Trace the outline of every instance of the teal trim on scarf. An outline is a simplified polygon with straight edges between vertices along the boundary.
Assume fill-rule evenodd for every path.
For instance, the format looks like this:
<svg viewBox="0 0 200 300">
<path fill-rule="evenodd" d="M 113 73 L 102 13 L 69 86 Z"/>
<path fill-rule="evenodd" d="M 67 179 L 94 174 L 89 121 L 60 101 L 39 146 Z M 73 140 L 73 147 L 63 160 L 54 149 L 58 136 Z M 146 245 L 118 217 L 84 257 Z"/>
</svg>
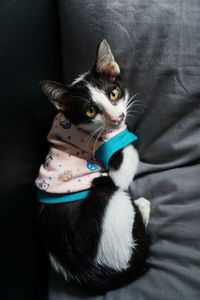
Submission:
<svg viewBox="0 0 200 300">
<path fill-rule="evenodd" d="M 47 204 L 58 204 L 63 203 L 76 201 L 84 199 L 89 195 L 90 191 L 91 190 L 86 190 L 74 193 L 68 194 L 58 194 L 48 193 L 41 190 L 38 190 L 37 194 L 37 198 L 39 202 Z"/>
<path fill-rule="evenodd" d="M 114 153 L 123 148 L 129 144 L 130 144 L 138 139 L 136 135 L 135 135 L 126 128 L 126 129 L 117 135 L 113 137 L 109 140 L 101 145 L 97 150 L 95 154 L 97 160 L 101 162 L 107 171 L 109 168 L 109 161 L 111 157 L 112 157 Z"/>
<path fill-rule="evenodd" d="M 130 144 L 134 142 L 138 139 L 137 136 L 132 133 L 126 128 L 126 129 L 106 142 L 103 143 L 97 150 L 95 154 L 96 158 L 103 164 L 106 170 L 110 169 L 109 168 L 109 161 L 113 154 L 119 150 Z M 80 200 L 84 199 L 89 195 L 90 191 L 90 189 L 86 190 L 84 190 L 79 192 L 62 194 L 58 194 L 48 193 L 41 190 L 38 190 L 37 195 L 38 201 L 45 204 L 57 204 L 71 202 Z"/>
</svg>

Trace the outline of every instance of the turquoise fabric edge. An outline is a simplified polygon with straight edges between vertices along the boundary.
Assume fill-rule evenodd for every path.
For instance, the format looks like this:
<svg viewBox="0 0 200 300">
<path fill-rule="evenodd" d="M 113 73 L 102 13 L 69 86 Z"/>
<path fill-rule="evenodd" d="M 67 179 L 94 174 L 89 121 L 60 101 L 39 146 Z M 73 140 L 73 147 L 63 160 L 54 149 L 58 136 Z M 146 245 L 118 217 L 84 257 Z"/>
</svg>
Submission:
<svg viewBox="0 0 200 300">
<path fill-rule="evenodd" d="M 95 154 L 96 158 L 103 164 L 106 170 L 108 170 L 109 166 L 109 161 L 113 154 L 119 150 L 130 144 L 138 139 L 138 137 L 131 132 L 126 128 L 126 129 L 117 135 L 113 137 L 108 141 L 102 144 L 97 150 Z M 84 199 L 89 195 L 91 190 L 90 189 L 82 191 L 73 193 L 65 194 L 54 194 L 50 193 L 40 190 L 37 191 L 37 198 L 39 202 L 46 204 L 57 204 L 71 202 L 80 200 Z"/>
<path fill-rule="evenodd" d="M 47 204 L 55 204 L 71 202 L 80 200 L 84 199 L 89 195 L 90 191 L 91 190 L 86 190 L 79 192 L 68 194 L 53 194 L 45 192 L 41 190 L 38 190 L 37 193 L 37 198 L 39 202 Z"/>
<path fill-rule="evenodd" d="M 119 150 L 123 148 L 129 144 L 137 140 L 139 138 L 131 132 L 126 128 L 126 129 L 117 135 L 113 137 L 108 141 L 102 144 L 97 150 L 95 154 L 96 158 L 103 164 L 106 170 L 110 169 L 109 168 L 109 161 L 113 154 Z"/>
</svg>

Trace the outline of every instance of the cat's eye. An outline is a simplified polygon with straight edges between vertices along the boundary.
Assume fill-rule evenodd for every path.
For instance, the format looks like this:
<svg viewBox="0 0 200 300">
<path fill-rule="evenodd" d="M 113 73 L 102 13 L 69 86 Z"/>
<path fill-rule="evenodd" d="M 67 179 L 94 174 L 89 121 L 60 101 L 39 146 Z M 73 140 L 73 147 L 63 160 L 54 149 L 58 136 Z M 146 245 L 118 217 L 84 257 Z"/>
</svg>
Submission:
<svg viewBox="0 0 200 300">
<path fill-rule="evenodd" d="M 109 93 L 110 100 L 115 101 L 119 98 L 120 94 L 120 92 L 118 88 L 117 88 L 113 90 L 112 90 L 110 94 Z"/>
<path fill-rule="evenodd" d="M 91 107 L 87 110 L 86 115 L 90 118 L 92 118 L 96 116 L 97 112 L 97 111 L 93 106 Z"/>
</svg>

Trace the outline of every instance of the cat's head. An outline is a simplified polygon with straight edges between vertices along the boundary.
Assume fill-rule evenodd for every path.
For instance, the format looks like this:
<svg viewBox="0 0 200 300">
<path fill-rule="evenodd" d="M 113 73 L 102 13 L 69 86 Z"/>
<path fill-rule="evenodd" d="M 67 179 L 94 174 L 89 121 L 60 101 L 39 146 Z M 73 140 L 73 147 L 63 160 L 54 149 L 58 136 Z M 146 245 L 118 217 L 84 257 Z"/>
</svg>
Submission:
<svg viewBox="0 0 200 300">
<path fill-rule="evenodd" d="M 98 46 L 96 60 L 94 67 L 89 71 L 79 76 L 72 84 L 67 86 L 62 84 L 50 81 L 42 81 L 41 86 L 42 90 L 59 111 L 61 111 L 68 119 L 81 128 L 89 132 L 102 129 L 108 130 L 118 128 L 125 123 L 127 113 L 128 93 L 124 87 L 119 66 L 115 60 L 109 45 L 105 39 Z"/>
</svg>

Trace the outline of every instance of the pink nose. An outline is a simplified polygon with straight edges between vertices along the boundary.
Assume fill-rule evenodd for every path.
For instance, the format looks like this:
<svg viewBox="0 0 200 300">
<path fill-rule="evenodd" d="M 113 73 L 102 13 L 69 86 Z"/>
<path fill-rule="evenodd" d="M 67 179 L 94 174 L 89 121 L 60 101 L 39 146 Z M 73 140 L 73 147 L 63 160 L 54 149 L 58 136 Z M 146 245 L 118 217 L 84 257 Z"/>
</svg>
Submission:
<svg viewBox="0 0 200 300">
<path fill-rule="evenodd" d="M 119 123 L 121 121 L 119 119 L 115 119 L 111 118 L 111 121 L 114 123 Z"/>
<path fill-rule="evenodd" d="M 119 122 L 123 121 L 123 120 L 125 116 L 123 112 L 122 114 L 117 117 L 119 118 L 111 118 L 113 117 L 110 118 L 113 123 L 121 123 Z"/>
<path fill-rule="evenodd" d="M 114 117 L 110 114 L 106 112 L 105 113 L 105 114 L 110 121 L 115 124 L 119 124 L 122 120 L 123 122 L 124 117 L 125 117 L 124 113 L 123 113 L 117 117 Z"/>
</svg>

